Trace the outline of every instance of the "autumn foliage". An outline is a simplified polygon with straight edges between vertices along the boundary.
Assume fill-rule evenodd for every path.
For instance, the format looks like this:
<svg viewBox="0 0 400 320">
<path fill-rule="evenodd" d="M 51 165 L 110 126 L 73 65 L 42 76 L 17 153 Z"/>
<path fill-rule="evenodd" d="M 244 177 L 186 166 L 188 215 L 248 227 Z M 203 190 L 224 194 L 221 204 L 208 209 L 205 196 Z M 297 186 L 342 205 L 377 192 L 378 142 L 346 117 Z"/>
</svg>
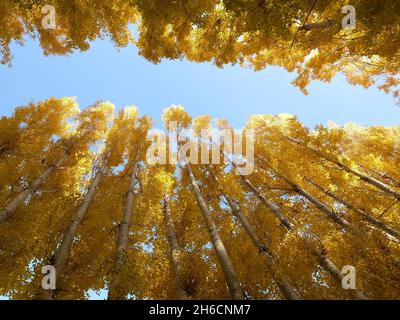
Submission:
<svg viewBox="0 0 400 320">
<path fill-rule="evenodd" d="M 246 128 L 255 130 L 255 171 L 249 176 L 236 175 L 234 162 L 202 165 L 185 162 L 174 165 L 148 164 L 146 154 L 150 144 L 145 137 L 154 124 L 133 106 L 116 113 L 111 103 L 100 102 L 81 110 L 73 98 L 53 99 L 16 108 L 14 115 L 0 118 L 0 294 L 23 299 L 85 299 L 91 290 L 107 289 L 109 299 L 367 299 L 395 299 L 400 297 L 399 265 L 400 261 L 400 176 L 398 170 L 400 159 L 400 127 L 366 127 L 350 123 L 344 126 L 319 126 L 311 130 L 290 115 L 254 115 L 249 117 Z M 192 119 L 182 107 L 172 106 L 163 112 L 163 121 L 177 121 L 180 128 L 208 128 L 215 124 L 229 129 L 228 122 L 205 116 Z M 57 290 L 43 292 L 41 266 L 51 264 L 57 268 Z M 354 266 L 357 272 L 357 289 L 343 290 L 341 268 L 346 265 Z"/>
<path fill-rule="evenodd" d="M 11 44 L 15 42 L 23 43 L 27 35 L 38 38 L 45 54 L 63 55 L 79 50 L 88 50 L 93 40 L 109 36 L 118 48 L 133 43 L 137 46 L 140 54 L 150 61 L 157 63 L 164 59 L 187 59 L 198 62 L 211 61 L 221 67 L 227 64 L 239 64 L 259 70 L 271 65 L 279 66 L 299 74 L 293 83 L 306 93 L 308 84 L 313 80 L 329 81 L 339 72 L 345 74 L 349 82 L 367 87 L 375 84 L 381 89 L 399 96 L 398 88 L 400 28 L 400 2 L 396 0 L 377 1 L 373 0 L 332 1 L 326 0 L 263 0 L 259 1 L 235 0 L 181 0 L 175 1 L 153 0 L 106 0 L 1 0 L 0 7 L 0 53 L 3 63 L 10 63 L 12 59 Z M 56 30 L 44 30 L 41 23 L 43 18 L 42 9 L 44 5 L 53 5 L 56 11 Z M 356 29 L 343 28 L 341 23 L 343 18 L 342 7 L 352 5 L 356 11 Z M 137 31 L 137 40 L 132 36 Z"/>
</svg>

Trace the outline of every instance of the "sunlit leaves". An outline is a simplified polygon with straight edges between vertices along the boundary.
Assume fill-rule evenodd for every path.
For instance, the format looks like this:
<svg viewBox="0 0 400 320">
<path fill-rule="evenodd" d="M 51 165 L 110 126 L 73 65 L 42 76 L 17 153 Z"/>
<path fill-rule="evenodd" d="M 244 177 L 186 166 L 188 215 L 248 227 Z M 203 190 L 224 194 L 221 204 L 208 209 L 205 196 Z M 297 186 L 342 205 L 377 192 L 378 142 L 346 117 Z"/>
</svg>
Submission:
<svg viewBox="0 0 400 320">
<path fill-rule="evenodd" d="M 118 277 L 125 298 L 153 299 L 175 299 L 176 287 L 164 215 L 165 194 L 170 196 L 169 204 L 179 246 L 182 284 L 191 299 L 229 299 L 224 276 L 213 247 L 186 170 L 182 164 L 149 164 L 144 157 L 149 144 L 146 140 L 147 132 L 152 126 L 151 118 L 140 117 L 136 107 L 128 107 L 116 113 L 111 103 L 101 101 L 81 111 L 72 98 L 50 100 L 17 108 L 14 115 L 0 119 L 0 141 L 5 145 L 0 155 L 1 207 L 5 205 L 66 151 L 66 161 L 0 226 L 0 293 L 16 298 L 31 299 L 37 297 L 40 290 L 41 266 L 52 263 L 54 252 L 90 185 L 101 154 L 110 152 L 110 160 L 76 235 L 54 296 L 58 299 L 86 299 L 89 291 L 106 289 L 110 283 L 118 228 L 124 208 L 134 161 L 139 158 L 139 169 L 133 191 L 134 196 L 126 262 Z M 255 130 L 255 170 L 246 178 L 294 225 L 293 230 L 288 231 L 271 211 L 246 185 L 229 164 L 192 164 L 197 183 L 235 268 L 242 288 L 247 297 L 257 299 L 281 299 L 282 295 L 273 279 L 273 275 L 286 278 L 302 299 L 323 299 L 354 298 L 321 264 L 313 253 L 317 247 L 339 268 L 351 264 L 357 271 L 357 288 L 370 298 L 398 298 L 400 281 L 397 270 L 400 248 L 398 241 L 360 214 L 359 209 L 396 230 L 400 230 L 399 202 L 391 195 L 361 179 L 354 172 L 377 180 L 398 192 L 400 188 L 399 163 L 399 127 L 366 127 L 351 123 L 341 127 L 333 123 L 311 129 L 305 127 L 292 115 L 282 114 L 277 116 L 253 115 L 248 119 L 247 128 Z M 176 122 L 178 131 L 193 128 L 196 132 L 210 128 L 212 123 L 223 129 L 229 128 L 227 121 L 205 115 L 192 119 L 182 106 L 172 106 L 163 112 L 164 125 Z M 274 255 L 276 260 L 273 273 L 236 216 L 232 213 L 225 196 L 229 197 L 247 218 L 255 233 Z M 298 191 L 300 187 L 330 210 L 348 221 L 357 233 L 345 229 Z M 327 191 L 334 193 L 336 199 L 328 195 Z M 187 139 L 199 139 L 196 135 Z M 353 171 L 344 170 L 345 165 Z"/>
</svg>

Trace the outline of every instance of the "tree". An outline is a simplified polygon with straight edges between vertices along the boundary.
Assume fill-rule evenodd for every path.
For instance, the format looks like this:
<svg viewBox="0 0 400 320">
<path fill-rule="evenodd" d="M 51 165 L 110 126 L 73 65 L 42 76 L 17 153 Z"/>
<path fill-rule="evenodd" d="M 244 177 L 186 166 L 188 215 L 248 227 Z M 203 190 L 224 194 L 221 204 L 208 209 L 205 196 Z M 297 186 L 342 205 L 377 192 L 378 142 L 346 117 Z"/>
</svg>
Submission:
<svg viewBox="0 0 400 320">
<path fill-rule="evenodd" d="M 129 155 L 128 162 L 132 168 L 129 174 L 129 186 L 126 194 L 122 221 L 119 223 L 118 232 L 118 237 L 112 274 L 112 280 L 109 291 L 108 296 L 109 299 L 124 299 L 126 296 L 121 288 L 120 280 L 118 278 L 120 271 L 125 267 L 128 248 L 129 229 L 130 230 L 133 211 L 134 192 L 139 172 L 139 163 L 142 155 L 143 143 L 141 140 L 145 139 L 147 133 L 148 121 L 142 122 L 141 127 L 137 128 L 134 127 L 137 115 L 136 109 L 134 112 L 131 111 L 124 124 L 120 124 L 116 133 L 124 132 L 124 139 L 118 137 L 118 141 L 123 151 L 125 145 L 130 145 L 128 152 Z M 133 153 L 133 149 L 137 149 Z"/>
<path fill-rule="evenodd" d="M 164 199 L 164 213 L 165 223 L 167 227 L 167 235 L 170 248 L 171 261 L 173 265 L 175 275 L 176 295 L 177 299 L 182 300 L 188 299 L 188 293 L 185 288 L 183 283 L 182 274 L 181 258 L 180 256 L 182 251 L 179 245 L 175 229 L 175 225 L 172 217 L 171 210 L 169 202 L 171 197 L 167 194 Z"/>
<path fill-rule="evenodd" d="M 56 282 L 60 277 L 61 273 L 73 243 L 78 228 L 82 222 L 85 216 L 103 175 L 105 175 L 108 166 L 112 151 L 113 145 L 112 143 L 116 140 L 115 136 L 116 126 L 110 132 L 109 139 L 106 143 L 105 149 L 101 154 L 101 155 L 93 166 L 92 171 L 93 176 L 89 187 L 71 222 L 63 234 L 61 242 L 53 254 L 52 263 L 54 266 L 56 274 Z M 95 113 L 99 113 L 102 117 L 101 120 L 105 121 L 109 118 L 107 113 L 112 112 L 114 107 L 110 104 L 99 104 Z M 46 298 L 53 298 L 53 293 L 50 289 L 46 294 Z M 105 123 L 103 123 L 103 127 L 106 128 Z"/>
<path fill-rule="evenodd" d="M 245 175 L 240 169 L 241 157 L 229 150 L 231 129 L 227 121 L 204 115 L 193 120 L 183 107 L 173 106 L 165 110 L 163 118 L 171 136 L 166 139 L 166 162 L 155 163 L 149 160 L 151 119 L 145 116 L 139 118 L 137 107 L 127 107 L 114 115 L 114 105 L 101 101 L 81 111 L 72 98 L 50 100 L 17 108 L 14 114 L 0 120 L 0 140 L 5 146 L 0 157 L 0 165 L 11 174 L 0 173 L 2 187 L 0 195 L 3 209 L 25 189 L 27 195 L 0 225 L 0 294 L 17 299 L 86 299 L 91 291 L 106 290 L 110 299 L 397 299 L 400 291 L 398 269 L 400 258 L 398 202 L 394 195 L 399 192 L 398 155 L 398 127 L 363 127 L 355 124 L 319 126 L 312 130 L 302 125 L 295 117 L 285 114 L 276 116 L 258 115 L 249 117 L 245 130 L 254 130 L 254 171 Z M 42 289 L 42 266 L 56 267 L 56 290 Z M 346 290 L 341 283 L 346 280 L 343 266 L 353 266 L 356 271 L 356 289 Z M 29 186 L 59 159 L 64 159 L 49 175 L 33 188 Z M 220 153 L 221 162 L 210 162 L 213 149 Z M 217 140 L 213 125 L 228 131 Z M 242 137 L 242 149 L 250 142 Z M 172 120 L 176 122 L 176 130 L 170 125 Z M 212 135 L 201 135 L 203 129 Z"/>
<path fill-rule="evenodd" d="M 3 23 L 0 29 L 0 40 L 2 63 L 9 63 L 11 59 L 10 42 L 15 41 L 22 43 L 25 34 L 38 35 L 45 54 L 68 54 L 76 50 L 88 50 L 92 40 L 108 35 L 117 47 L 122 47 L 134 41 L 130 25 L 137 24 L 138 38 L 135 42 L 141 55 L 157 64 L 162 58 L 175 59 L 187 58 L 196 62 L 212 61 L 219 67 L 232 63 L 238 63 L 259 70 L 271 65 L 282 67 L 290 72 L 297 71 L 298 77 L 292 82 L 306 94 L 308 84 L 313 80 L 329 81 L 338 73 L 343 73 L 349 82 L 367 87 L 375 84 L 381 89 L 399 96 L 398 31 L 400 21 L 397 13 L 400 9 L 398 1 L 390 0 L 381 3 L 371 0 L 340 1 L 333 3 L 327 0 L 306 2 L 297 0 L 263 1 L 226 0 L 189 1 L 183 0 L 166 3 L 159 0 L 147 1 L 137 0 L 128 2 L 123 0 L 103 1 L 80 1 L 54 0 L 49 2 L 24 0 L 18 1 L 4 0 L 0 7 L 0 16 Z M 45 29 L 42 25 L 43 18 L 42 7 L 50 4 L 55 8 L 57 29 Z M 351 16 L 354 7 L 355 16 Z"/>
<path fill-rule="evenodd" d="M 244 299 L 234 267 L 219 235 L 218 230 L 211 216 L 211 213 L 203 197 L 193 172 L 191 164 L 190 164 L 183 146 L 179 141 L 181 140 L 180 131 L 185 128 L 190 118 L 188 114 L 184 111 L 182 107 L 176 106 L 172 106 L 168 109 L 164 110 L 163 119 L 165 127 L 169 127 L 169 122 L 176 121 L 178 125 L 177 137 L 178 145 L 178 155 L 181 156 L 188 174 L 192 188 L 206 224 L 209 231 L 211 240 L 220 263 L 221 264 L 232 299 L 239 300 Z"/>
<path fill-rule="evenodd" d="M 24 108 L 18 108 L 11 119 L 3 118 L 2 119 L 2 162 L 6 159 L 8 164 L 12 165 L 8 168 L 4 166 L 4 174 L 8 169 L 15 174 L 5 175 L 2 180 L 2 184 L 10 189 L 14 189 L 11 194 L 15 194 L 15 190 L 20 190 L 13 198 L 9 198 L 5 206 L 0 211 L 0 224 L 12 215 L 18 207 L 37 191 L 42 185 L 65 161 L 68 156 L 69 151 L 66 145 L 65 136 L 66 138 L 68 125 L 67 120 L 77 112 L 77 106 L 75 100 L 66 98 L 67 99 L 50 99 L 37 105 L 31 104 Z M 43 170 L 41 173 L 35 173 L 39 170 Z M 31 176 L 25 176 L 28 171 Z M 13 164 L 16 168 L 12 168 Z"/>
</svg>

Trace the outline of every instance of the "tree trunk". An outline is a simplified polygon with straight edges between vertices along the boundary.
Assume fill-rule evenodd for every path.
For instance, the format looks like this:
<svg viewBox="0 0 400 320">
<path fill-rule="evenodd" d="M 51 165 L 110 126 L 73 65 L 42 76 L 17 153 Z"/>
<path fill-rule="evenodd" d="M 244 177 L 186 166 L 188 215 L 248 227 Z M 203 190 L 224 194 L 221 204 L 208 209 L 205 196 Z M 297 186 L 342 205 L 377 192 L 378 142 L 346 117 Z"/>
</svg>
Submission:
<svg viewBox="0 0 400 320">
<path fill-rule="evenodd" d="M 10 217 L 22 203 L 26 201 L 28 197 L 32 195 L 61 165 L 66 159 L 69 153 L 65 152 L 63 156 L 54 164 L 50 165 L 38 178 L 33 181 L 33 183 L 22 191 L 14 198 L 10 201 L 8 203 L 4 208 L 0 210 L 0 223 L 2 223 Z"/>
<path fill-rule="evenodd" d="M 333 199 L 341 203 L 349 209 L 352 210 L 360 215 L 366 220 L 375 226 L 382 230 L 389 235 L 397 239 L 398 240 L 400 240 L 400 233 L 381 221 L 364 211 L 354 206 L 348 202 L 338 196 L 337 196 L 328 190 L 320 186 L 312 180 L 308 178 L 305 179 L 308 181 L 318 189 L 320 190 Z"/>
<path fill-rule="evenodd" d="M 131 224 L 134 194 L 134 190 L 137 178 L 139 167 L 139 162 L 141 147 L 139 147 L 135 158 L 132 171 L 130 175 L 130 180 L 128 192 L 126 194 L 124 211 L 122 220 L 119 225 L 117 242 L 114 261 L 112 272 L 112 277 L 108 294 L 108 300 L 123 300 L 127 296 L 123 293 L 123 289 L 119 280 L 118 277 L 126 262 L 129 236 L 129 232 Z"/>
<path fill-rule="evenodd" d="M 383 179 L 388 180 L 390 181 L 390 185 L 394 187 L 400 187 L 400 180 L 397 179 L 390 176 L 386 173 L 382 173 L 376 170 L 371 169 L 366 167 L 365 166 L 358 163 L 357 164 L 356 162 L 357 166 L 361 167 L 364 171 L 368 171 L 373 174 L 379 176 Z"/>
<path fill-rule="evenodd" d="M 278 173 L 277 170 L 271 167 L 274 171 L 278 177 L 282 178 L 285 182 L 289 184 L 293 190 L 304 197 L 317 207 L 321 212 L 325 214 L 338 224 L 349 231 L 357 233 L 358 231 L 345 219 L 340 216 L 319 200 L 303 189 L 298 185 L 285 176 Z"/>
<path fill-rule="evenodd" d="M 241 223 L 242 226 L 248 235 L 251 239 L 256 248 L 258 248 L 261 254 L 266 258 L 268 267 L 272 272 L 272 276 L 279 288 L 284 298 L 290 300 L 299 300 L 299 298 L 295 292 L 293 288 L 287 280 L 283 278 L 278 276 L 275 270 L 275 258 L 273 254 L 267 246 L 262 243 L 258 236 L 256 232 L 250 224 L 247 218 L 241 211 L 232 201 L 229 197 L 222 192 L 223 196 L 227 201 L 233 215 L 237 217 Z"/>
<path fill-rule="evenodd" d="M 282 215 L 280 211 L 276 208 L 274 204 L 273 204 L 249 181 L 245 176 L 241 176 L 241 177 L 247 186 L 260 200 L 279 220 L 284 227 L 289 231 L 293 230 L 293 228 L 294 228 L 292 224 L 287 218 Z"/>
<path fill-rule="evenodd" d="M 340 286 L 342 283 L 342 281 L 344 277 L 342 273 L 330 259 L 329 260 L 325 254 L 324 254 L 319 250 L 312 250 L 313 253 L 317 258 L 321 266 L 333 276 Z M 356 289 L 352 289 L 351 291 L 357 299 L 362 300 L 368 300 L 368 299 L 363 293 Z"/>
<path fill-rule="evenodd" d="M 73 220 L 64 233 L 63 238 L 59 247 L 58 247 L 54 256 L 54 261 L 53 265 L 56 271 L 56 283 L 57 283 L 61 273 L 62 269 L 65 264 L 66 259 L 69 253 L 75 236 L 78 228 L 81 224 L 87 212 L 89 206 L 93 198 L 93 196 L 98 186 L 106 168 L 108 164 L 108 160 L 110 156 L 110 152 L 108 152 L 104 158 L 100 166 L 97 171 L 88 191 L 87 192 L 80 206 L 76 212 Z M 45 299 L 53 299 L 53 290 L 47 290 L 45 295 Z"/>
<path fill-rule="evenodd" d="M 181 256 L 182 252 L 178 242 L 176 233 L 175 226 L 172 216 L 171 209 L 169 203 L 170 199 L 169 195 L 165 195 L 164 200 L 164 220 L 166 225 L 167 231 L 167 236 L 170 252 L 170 256 L 171 262 L 173 269 L 175 278 L 176 292 L 176 300 L 187 300 L 189 296 L 184 287 L 182 280 L 182 275 Z"/>
<path fill-rule="evenodd" d="M 220 237 L 216 226 L 211 216 L 210 212 L 202 195 L 199 187 L 194 176 L 191 166 L 186 159 L 186 167 L 188 171 L 189 176 L 192 188 L 194 192 L 200 209 L 210 234 L 211 240 L 224 274 L 231 297 L 235 300 L 243 300 L 244 298 L 234 267 L 222 241 Z"/>
<path fill-rule="evenodd" d="M 299 298 L 291 285 L 287 280 L 277 276 L 277 272 L 275 270 L 275 258 L 272 252 L 267 246 L 262 243 L 253 227 L 251 225 L 247 218 L 241 211 L 235 203 L 227 196 L 222 187 L 222 185 L 217 176 L 211 171 L 209 171 L 211 175 L 218 185 L 218 188 L 223 197 L 225 198 L 230 208 L 232 214 L 238 218 L 243 228 L 250 238 L 255 246 L 266 259 L 268 268 L 271 270 L 273 278 L 277 284 L 284 298 L 288 300 L 299 300 Z M 249 182 L 253 188 L 255 187 Z M 233 166 L 236 165 L 232 162 Z"/>
<path fill-rule="evenodd" d="M 366 175 L 360 173 L 350 168 L 342 163 L 336 159 L 332 159 L 321 152 L 311 147 L 303 145 L 302 143 L 292 138 L 284 136 L 285 138 L 294 143 L 308 149 L 324 159 L 333 163 L 344 170 L 356 176 L 361 180 L 366 182 L 370 184 L 399 200 L 400 200 L 400 192 L 393 190 L 387 185 L 384 183 Z"/>
<path fill-rule="evenodd" d="M 341 279 L 343 279 L 338 276 L 337 270 L 341 275 L 342 278 L 343 276 L 340 271 L 328 257 L 320 252 L 320 251 L 310 248 L 310 252 L 315 256 L 317 257 L 320 264 L 327 272 L 331 274 L 336 281 L 341 285 Z M 357 299 L 367 299 L 364 294 L 357 290 L 352 290 L 355 291 L 355 292 Z M 283 218 L 288 221 L 285 217 L 281 214 L 279 209 L 274 207 Z M 290 227 L 292 228 L 285 228 L 289 231 L 295 231 L 294 227 Z M 252 191 L 253 189 L 258 190 L 253 186 Z M 264 201 L 263 201 L 267 208 L 268 208 Z M 323 258 L 322 260 L 320 259 Z"/>
</svg>

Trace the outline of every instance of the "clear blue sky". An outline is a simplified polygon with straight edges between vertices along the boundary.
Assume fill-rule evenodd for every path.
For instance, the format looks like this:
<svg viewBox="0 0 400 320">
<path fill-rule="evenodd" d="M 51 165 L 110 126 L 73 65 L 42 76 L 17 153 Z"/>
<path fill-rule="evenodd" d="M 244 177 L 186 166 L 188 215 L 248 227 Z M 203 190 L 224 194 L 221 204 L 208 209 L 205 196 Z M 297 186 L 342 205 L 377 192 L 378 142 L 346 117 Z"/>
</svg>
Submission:
<svg viewBox="0 0 400 320">
<path fill-rule="evenodd" d="M 311 127 L 317 124 L 326 124 L 329 119 L 341 125 L 349 121 L 371 125 L 395 125 L 400 123 L 400 108 L 396 106 L 392 97 L 381 92 L 374 88 L 366 89 L 349 85 L 342 76 L 338 76 L 331 84 L 316 82 L 309 87 L 310 95 L 305 96 L 289 83 L 295 76 L 282 69 L 271 68 L 258 72 L 236 66 L 230 66 L 220 69 L 209 63 L 198 64 L 185 61 L 164 61 L 156 66 L 137 55 L 137 49 L 133 46 L 119 50 L 115 49 L 108 39 L 104 41 L 96 41 L 88 52 L 77 52 L 69 56 L 55 56 L 45 57 L 36 41 L 30 40 L 22 47 L 18 45 L 13 46 L 14 59 L 12 68 L 0 65 L 0 115 L 9 115 L 16 106 L 25 104 L 30 101 L 39 101 L 50 97 L 77 96 L 80 107 L 85 107 L 100 99 L 112 101 L 118 108 L 133 104 L 137 105 L 142 113 L 152 116 L 156 121 L 156 126 L 161 128 L 160 117 L 161 110 L 171 104 L 183 104 L 192 116 L 203 114 L 227 118 L 234 127 L 241 128 L 245 123 L 249 114 L 266 114 L 289 113 L 297 115 L 302 122 Z"/>
</svg>

